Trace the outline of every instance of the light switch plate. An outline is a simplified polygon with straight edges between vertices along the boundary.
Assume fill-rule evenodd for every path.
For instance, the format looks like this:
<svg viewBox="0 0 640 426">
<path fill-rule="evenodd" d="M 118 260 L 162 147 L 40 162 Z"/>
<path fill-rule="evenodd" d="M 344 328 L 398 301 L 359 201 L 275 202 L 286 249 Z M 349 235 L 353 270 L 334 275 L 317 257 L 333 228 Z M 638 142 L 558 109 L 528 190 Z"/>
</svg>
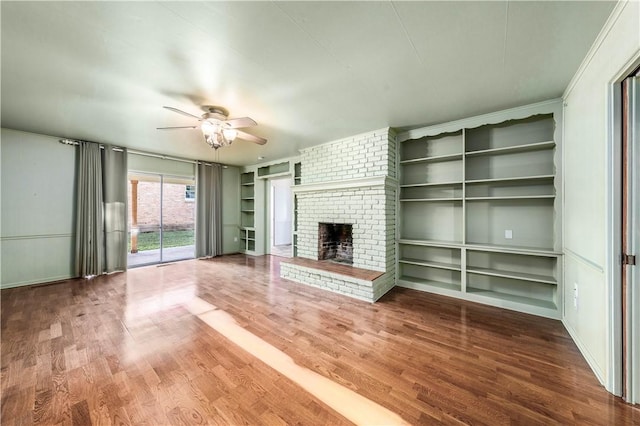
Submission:
<svg viewBox="0 0 640 426">
<path fill-rule="evenodd" d="M 505 239 L 512 239 L 513 237 L 513 231 L 511 230 L 505 230 Z"/>
</svg>

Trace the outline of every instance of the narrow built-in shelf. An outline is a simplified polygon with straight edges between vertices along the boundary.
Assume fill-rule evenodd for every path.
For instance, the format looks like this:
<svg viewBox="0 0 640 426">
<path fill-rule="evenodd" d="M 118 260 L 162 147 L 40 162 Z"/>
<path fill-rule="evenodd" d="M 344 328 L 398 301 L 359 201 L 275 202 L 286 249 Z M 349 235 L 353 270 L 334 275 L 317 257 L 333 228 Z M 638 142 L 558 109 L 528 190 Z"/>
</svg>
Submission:
<svg viewBox="0 0 640 426">
<path fill-rule="evenodd" d="M 529 195 L 525 196 L 498 196 L 476 197 L 466 197 L 465 199 L 468 201 L 475 201 L 508 200 L 515 200 L 538 199 L 554 199 L 556 195 Z"/>
<path fill-rule="evenodd" d="M 462 241 L 452 241 L 430 240 L 417 240 L 405 239 L 401 239 L 397 241 L 400 244 L 422 246 L 438 247 L 451 248 L 459 248 L 463 247 Z"/>
<path fill-rule="evenodd" d="M 466 272 L 483 275 L 507 278 L 528 281 L 543 283 L 553 285 L 557 285 L 557 281 L 554 277 L 550 276 L 517 272 L 498 270 L 489 268 L 471 267 L 467 267 Z"/>
<path fill-rule="evenodd" d="M 525 305 L 548 309 L 554 311 L 558 309 L 553 301 L 537 299 L 535 298 L 514 295 L 481 289 L 477 289 L 467 286 L 467 293 L 478 296 L 485 297 L 491 299 L 495 299 L 523 304 Z"/>
<path fill-rule="evenodd" d="M 401 160 L 399 164 L 411 164 L 428 162 L 451 161 L 458 160 L 462 159 L 462 153 L 457 153 L 455 154 L 440 155 L 436 156 L 419 158 L 413 159 Z"/>
<path fill-rule="evenodd" d="M 452 201 L 462 201 L 462 198 L 454 198 L 448 197 L 450 198 L 418 198 L 400 199 L 401 202 L 433 202 Z"/>
<path fill-rule="evenodd" d="M 242 211 L 241 209 L 241 212 L 248 213 L 253 213 L 256 211 L 252 210 L 243 209 Z"/>
<path fill-rule="evenodd" d="M 253 200 L 256 198 L 252 197 L 245 197 L 240 199 L 244 200 Z"/>
<path fill-rule="evenodd" d="M 470 250 L 492 252 L 500 252 L 517 254 L 542 256 L 549 257 L 556 257 L 562 255 L 563 253 L 550 248 L 548 249 L 535 247 L 519 246 L 509 246 L 494 244 L 490 244 L 486 243 L 482 244 L 474 243 L 468 243 L 464 246 Z"/>
<path fill-rule="evenodd" d="M 402 188 L 423 187 L 444 186 L 451 186 L 462 185 L 462 181 L 454 181 L 450 182 L 441 182 L 427 183 L 409 184 L 405 184 L 399 186 Z"/>
<path fill-rule="evenodd" d="M 243 183 L 240 185 L 245 186 L 254 186 L 254 183 L 252 182 L 248 183 Z"/>
<path fill-rule="evenodd" d="M 521 145 L 488 149 L 472 151 L 468 151 L 464 154 L 467 156 L 495 155 L 496 155 L 541 150 L 553 148 L 555 145 L 555 141 L 547 141 L 543 142 Z"/>
<path fill-rule="evenodd" d="M 539 175 L 537 176 L 524 176 L 518 177 L 496 178 L 481 179 L 471 180 L 466 181 L 467 184 L 486 183 L 490 183 L 513 182 L 523 181 L 546 180 L 553 180 L 555 175 Z"/>
<path fill-rule="evenodd" d="M 402 263 L 414 265 L 434 268 L 452 270 L 457 271 L 461 271 L 461 266 L 453 264 L 447 263 L 428 261 L 417 259 L 405 258 L 398 261 Z"/>
<path fill-rule="evenodd" d="M 261 179 L 267 179 L 285 176 L 289 176 L 292 174 L 288 171 L 283 171 L 281 172 L 274 173 L 268 174 L 258 175 L 258 178 Z"/>
<path fill-rule="evenodd" d="M 242 226 L 244 227 L 240 227 L 241 230 L 253 231 L 256 229 L 253 227 L 246 227 Z"/>
<path fill-rule="evenodd" d="M 458 284 L 422 279 L 406 276 L 400 276 L 398 281 L 403 281 L 409 283 L 416 284 L 422 286 L 426 286 L 435 287 L 452 291 L 461 292 L 461 287 L 459 283 Z"/>
</svg>

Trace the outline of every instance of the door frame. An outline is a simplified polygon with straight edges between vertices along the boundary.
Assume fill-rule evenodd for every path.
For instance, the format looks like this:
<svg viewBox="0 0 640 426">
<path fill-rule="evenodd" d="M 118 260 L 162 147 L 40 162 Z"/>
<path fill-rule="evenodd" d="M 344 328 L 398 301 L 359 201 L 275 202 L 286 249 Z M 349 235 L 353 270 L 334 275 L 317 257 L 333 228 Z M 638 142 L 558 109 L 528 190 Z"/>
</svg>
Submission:
<svg viewBox="0 0 640 426">
<path fill-rule="evenodd" d="M 127 269 L 167 263 L 195 258 L 195 251 L 193 257 L 186 257 L 166 260 L 164 256 L 164 231 L 164 193 L 166 180 L 184 180 L 187 186 L 186 180 L 193 181 L 194 186 L 196 183 L 196 176 L 183 176 L 175 174 L 171 174 L 155 172 L 141 171 L 131 169 L 127 171 L 127 185 L 130 185 L 131 175 L 138 176 L 146 176 L 158 178 L 159 190 L 159 204 L 158 208 L 159 214 L 159 223 L 158 227 L 159 239 L 159 252 L 158 261 L 153 261 L 131 265 L 127 265 Z M 129 234 L 134 231 L 128 228 L 131 226 L 127 218 L 127 233 Z M 133 204 L 132 200 L 128 199 L 129 209 L 131 209 Z M 195 211 L 193 220 L 195 229 Z M 127 211 L 128 217 L 131 211 Z M 195 237 L 194 242 L 195 245 Z"/>
<path fill-rule="evenodd" d="M 273 178 L 266 179 L 265 184 L 266 201 L 265 234 L 265 254 L 271 254 L 273 243 L 273 232 L 274 214 L 273 195 L 274 187 L 272 182 L 278 180 L 289 180 L 292 187 L 294 183 L 293 174 L 283 174 Z M 293 222 L 293 194 L 291 190 L 291 202 L 289 206 Z M 293 247 L 290 255 L 293 257 Z M 293 239 L 292 241 L 292 247 L 293 245 Z"/>
<path fill-rule="evenodd" d="M 606 210 L 607 232 L 608 236 L 606 251 L 607 277 L 609 300 L 608 306 L 609 316 L 608 333 L 609 331 L 608 354 L 609 372 L 605 386 L 609 391 L 618 396 L 623 396 L 625 392 L 624 385 L 629 376 L 625 376 L 625 367 L 623 363 L 623 352 L 626 346 L 623 340 L 624 320 L 622 313 L 623 296 L 622 291 L 622 267 L 620 259 L 622 240 L 622 109 L 622 82 L 640 66 L 640 51 L 622 69 L 611 81 L 608 90 L 608 111 L 607 118 L 608 128 L 607 161 Z M 627 318 L 640 316 L 640 303 L 627 297 L 626 311 Z M 640 349 L 640 334 L 637 329 L 634 334 L 634 342 L 626 348 L 626 359 L 631 360 L 631 352 Z M 640 192 L 639 184 L 632 188 L 631 197 L 637 205 Z M 627 389 L 638 389 L 640 385 L 640 378 L 635 377 L 635 382 L 628 383 Z M 636 403 L 640 402 L 640 395 L 633 395 L 632 391 L 629 395 Z M 640 283 L 629 282 L 628 285 L 633 285 L 637 287 Z"/>
</svg>

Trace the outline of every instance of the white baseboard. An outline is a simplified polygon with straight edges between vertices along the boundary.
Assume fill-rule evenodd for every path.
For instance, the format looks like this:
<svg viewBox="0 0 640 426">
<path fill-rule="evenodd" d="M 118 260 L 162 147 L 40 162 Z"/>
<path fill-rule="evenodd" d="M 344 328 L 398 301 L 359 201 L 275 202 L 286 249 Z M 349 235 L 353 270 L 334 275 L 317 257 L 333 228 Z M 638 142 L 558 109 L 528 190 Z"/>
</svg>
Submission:
<svg viewBox="0 0 640 426">
<path fill-rule="evenodd" d="M 11 283 L 4 283 L 0 285 L 0 289 L 5 289 L 26 286 L 34 285 L 47 284 L 65 280 L 77 278 L 73 276 L 59 276 L 57 277 L 49 277 L 45 279 L 31 280 L 24 281 Z"/>
</svg>

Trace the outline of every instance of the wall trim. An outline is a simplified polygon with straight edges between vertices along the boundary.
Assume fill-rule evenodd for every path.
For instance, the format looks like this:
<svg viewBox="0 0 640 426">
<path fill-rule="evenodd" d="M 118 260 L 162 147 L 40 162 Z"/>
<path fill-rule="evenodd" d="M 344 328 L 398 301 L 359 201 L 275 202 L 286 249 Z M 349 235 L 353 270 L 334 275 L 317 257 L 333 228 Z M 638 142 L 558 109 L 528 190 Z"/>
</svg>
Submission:
<svg viewBox="0 0 640 426">
<path fill-rule="evenodd" d="M 567 98 L 580 80 L 604 41 L 614 26 L 625 8 L 629 2 L 628 0 L 619 0 L 614 7 L 611 13 L 582 62 L 562 95 L 563 100 Z"/>
<path fill-rule="evenodd" d="M 582 264 L 586 266 L 599 273 L 604 274 L 605 272 L 604 268 L 596 263 L 581 255 L 566 247 L 564 248 L 565 254 Z"/>
<path fill-rule="evenodd" d="M 1 290 L 12 288 L 28 286 L 45 285 L 53 284 L 59 282 L 79 278 L 74 276 L 66 276 L 60 275 L 62 276 L 56 276 L 48 278 L 44 281 L 40 280 L 30 280 L 11 283 L 3 284 L 0 287 Z"/>
<path fill-rule="evenodd" d="M 510 120 L 525 118 L 533 115 L 555 113 L 560 117 L 562 113 L 562 99 L 557 98 L 549 100 L 489 113 L 462 119 L 433 125 L 406 131 L 398 134 L 396 138 L 397 142 L 403 142 L 407 140 L 436 135 L 441 133 L 458 131 L 463 128 L 473 128 L 488 124 L 496 124 L 505 120 L 505 116 Z"/>
<path fill-rule="evenodd" d="M 598 367 L 598 365 L 595 361 L 595 359 L 586 346 L 580 341 L 578 334 L 565 320 L 565 317 L 561 321 L 566 330 L 578 348 L 582 355 L 585 360 L 595 375 L 598 380 L 602 385 L 606 387 L 606 381 L 603 373 Z"/>
<path fill-rule="evenodd" d="M 292 187 L 292 191 L 294 194 L 311 192 L 321 192 L 352 189 L 364 187 L 374 187 L 376 186 L 383 187 L 387 186 L 396 188 L 397 180 L 386 176 L 375 176 L 373 177 L 350 179 L 337 181 L 319 182 L 308 184 L 297 185 Z"/>
<path fill-rule="evenodd" d="M 26 240 L 38 239 L 67 238 L 74 238 L 76 234 L 72 233 L 64 233 L 62 234 L 53 234 L 31 235 L 22 235 L 4 236 L 0 237 L 0 241 Z"/>
</svg>

